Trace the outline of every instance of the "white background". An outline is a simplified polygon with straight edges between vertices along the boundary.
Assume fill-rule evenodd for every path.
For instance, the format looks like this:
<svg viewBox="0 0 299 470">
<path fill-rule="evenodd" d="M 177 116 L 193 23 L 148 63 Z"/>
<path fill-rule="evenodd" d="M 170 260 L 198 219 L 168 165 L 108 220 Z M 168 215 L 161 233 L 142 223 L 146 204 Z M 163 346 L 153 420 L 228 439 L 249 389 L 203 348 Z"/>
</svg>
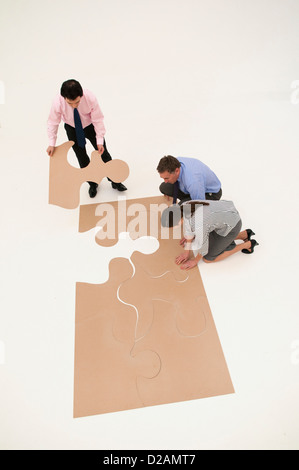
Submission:
<svg viewBox="0 0 299 470">
<path fill-rule="evenodd" d="M 299 93 L 296 88 L 299 77 L 299 0 L 97 0 L 73 1 L 2 0 L 0 13 L 1 79 L 0 122 L 1 154 L 0 335 L 0 449 L 299 449 L 299 330 L 298 307 L 298 187 Z M 114 249 L 104 249 L 94 243 L 94 231 L 78 234 L 78 210 L 68 210 L 48 205 L 48 167 L 46 123 L 51 103 L 63 81 L 74 77 L 96 94 L 105 116 L 107 146 L 113 157 L 126 160 L 130 168 L 126 197 L 131 198 L 159 195 L 160 178 L 155 169 L 160 158 L 166 154 L 199 158 L 214 170 L 222 182 L 224 199 L 233 200 L 243 219 L 243 228 L 253 228 L 259 245 L 253 255 L 238 254 L 218 264 L 200 264 L 200 270 L 236 393 L 231 395 L 77 419 L 72 418 L 73 394 L 75 282 L 105 282 L 108 277 L 108 263 L 113 256 L 128 256 L 133 248 L 123 241 Z M 94 202 L 116 200 L 119 194 L 104 180 Z M 81 188 L 81 204 L 90 203 L 85 182 Z M 67 141 L 62 124 L 57 144 Z"/>
</svg>

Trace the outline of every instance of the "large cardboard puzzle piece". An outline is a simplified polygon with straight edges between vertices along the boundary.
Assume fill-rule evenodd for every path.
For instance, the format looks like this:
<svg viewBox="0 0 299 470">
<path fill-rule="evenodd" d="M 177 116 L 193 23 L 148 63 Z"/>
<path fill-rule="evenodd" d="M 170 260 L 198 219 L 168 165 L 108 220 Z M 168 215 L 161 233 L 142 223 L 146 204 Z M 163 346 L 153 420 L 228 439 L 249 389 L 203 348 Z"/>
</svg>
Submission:
<svg viewBox="0 0 299 470">
<path fill-rule="evenodd" d="M 74 144 L 73 140 L 56 147 L 53 155 L 50 159 L 49 168 L 49 203 L 69 209 L 73 209 L 79 206 L 80 200 L 80 188 L 82 184 L 87 181 L 95 182 L 99 184 L 103 178 L 108 177 L 113 181 L 117 183 L 122 182 L 129 176 L 129 168 L 126 162 L 119 159 L 114 159 L 104 163 L 100 155 L 97 151 L 92 151 L 89 166 L 82 168 L 76 168 L 69 164 L 67 157 L 68 152 Z"/>
<path fill-rule="evenodd" d="M 86 416 L 103 413 L 125 410 L 144 406 L 138 390 L 137 381 L 139 377 L 150 379 L 159 373 L 161 365 L 159 357 L 155 352 L 146 349 L 136 354 L 132 351 L 135 344 L 135 332 L 137 317 L 134 308 L 119 301 L 117 295 L 118 288 L 121 283 L 133 274 L 132 266 L 128 260 L 123 258 L 116 258 L 111 261 L 109 266 L 110 276 L 106 283 L 97 285 L 82 283 L 76 283 L 76 310 L 74 392 L 74 417 Z"/>
<path fill-rule="evenodd" d="M 127 200 L 123 197 L 117 201 L 113 201 L 104 203 L 81 205 L 79 217 L 79 232 L 84 232 L 96 227 L 99 228 L 96 235 L 96 242 L 100 245 L 106 247 L 114 246 L 118 241 L 120 232 L 128 232 L 133 240 L 143 236 L 152 236 L 159 239 L 168 238 L 168 233 L 169 229 L 162 228 L 159 222 L 162 211 L 170 205 L 164 196 L 158 196 L 156 197 L 140 198 L 132 200 Z"/>
<path fill-rule="evenodd" d="M 119 290 L 119 297 L 128 300 L 132 298 L 134 284 L 139 285 L 138 296 L 135 295 L 139 318 L 142 323 L 137 332 L 146 327 L 147 331 L 136 343 L 134 351 L 141 351 L 150 344 L 152 349 L 159 354 L 161 362 L 161 369 L 158 375 L 146 385 L 141 378 L 138 382 L 139 391 L 146 406 L 154 405 L 234 393 L 234 389 L 225 359 L 204 288 L 198 268 L 188 271 L 188 279 L 176 283 L 168 276 L 163 275 L 153 277 L 153 258 L 158 263 L 157 252 L 153 255 L 146 255 L 136 252 L 132 254 L 131 259 L 135 267 L 135 276 L 123 283 Z M 168 240 L 168 244 L 174 247 L 176 240 Z M 149 276 L 146 283 L 145 272 Z M 160 279 L 161 285 L 156 284 Z M 154 275 L 158 272 L 154 268 Z M 141 297 L 145 300 L 140 302 Z M 170 270 L 168 274 L 174 272 Z"/>
<path fill-rule="evenodd" d="M 175 318 L 180 334 L 188 336 L 199 335 L 206 329 L 206 314 L 209 308 L 203 288 L 199 281 L 196 271 L 190 271 L 189 277 L 185 280 L 181 281 L 177 281 L 171 271 L 166 272 L 162 275 L 155 277 L 149 276 L 143 268 L 139 258 L 139 263 L 134 262 L 134 253 L 131 258 L 135 268 L 135 272 L 134 277 L 121 285 L 119 289 L 119 298 L 123 301 L 129 304 L 134 305 L 138 312 L 138 322 L 136 330 L 136 340 L 138 340 L 146 335 L 150 329 L 153 321 L 153 300 L 163 300 L 171 302 L 174 308 L 175 314 Z M 145 264 L 147 258 L 143 258 Z"/>
<path fill-rule="evenodd" d="M 199 270 L 182 271 L 174 262 L 175 258 L 182 250 L 177 239 L 171 230 L 168 239 L 161 238 L 161 230 L 158 250 L 152 254 L 144 254 L 136 251 L 131 255 L 130 266 L 121 259 L 116 259 L 111 262 L 110 277 L 104 285 L 89 286 L 88 291 L 82 292 L 83 285 L 77 285 L 76 337 L 75 417 L 121 410 L 235 393 L 199 271 Z M 85 227 L 91 227 L 95 220 L 94 210 L 89 212 L 90 218 Z M 150 200 L 157 202 L 156 198 L 146 198 L 147 210 L 151 209 Z M 87 321 L 79 322 L 82 316 L 88 315 L 88 330 Z M 117 243 L 119 233 L 116 230 L 115 239 Z M 88 214 L 80 210 L 80 216 Z M 120 350 L 120 346 L 131 346 Z M 133 361 L 138 359 L 138 366 Z"/>
<path fill-rule="evenodd" d="M 123 199 L 116 201 L 81 205 L 79 212 L 79 232 L 82 233 L 92 229 L 106 227 L 103 232 L 100 230 L 96 232 L 95 240 L 97 244 L 106 247 L 111 247 L 116 245 L 119 240 L 119 234 L 126 231 L 134 241 L 138 238 L 148 236 L 155 237 L 159 242 L 160 247 L 147 261 L 147 271 L 153 276 L 157 276 L 171 270 L 176 280 L 184 280 L 189 276 L 173 263 L 173 257 L 179 255 L 182 250 L 178 243 L 182 235 L 182 227 L 176 228 L 162 228 L 160 222 L 161 212 L 170 205 L 163 196 L 157 196 L 130 200 Z M 105 237 L 101 236 L 104 231 Z"/>
<path fill-rule="evenodd" d="M 177 402 L 229 394 L 234 392 L 231 380 L 216 330 L 211 315 L 206 315 L 206 325 L 202 335 L 188 337 L 180 334 L 177 327 L 175 307 L 171 302 L 153 299 L 153 321 L 150 331 L 135 345 L 134 354 L 150 348 L 159 355 L 161 362 L 160 372 L 152 379 L 146 382 L 140 376 L 138 382 L 139 393 L 145 406 L 150 406 Z"/>
</svg>

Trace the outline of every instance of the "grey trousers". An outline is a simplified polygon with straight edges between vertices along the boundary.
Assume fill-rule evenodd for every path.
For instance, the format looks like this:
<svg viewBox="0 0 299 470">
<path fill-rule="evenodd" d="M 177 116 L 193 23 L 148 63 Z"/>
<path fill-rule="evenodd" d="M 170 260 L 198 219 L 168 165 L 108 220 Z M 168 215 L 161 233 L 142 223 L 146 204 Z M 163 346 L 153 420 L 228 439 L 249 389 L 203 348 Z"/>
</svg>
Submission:
<svg viewBox="0 0 299 470">
<path fill-rule="evenodd" d="M 159 188 L 161 193 L 171 197 L 173 196 L 173 189 L 174 185 L 170 183 L 167 183 L 163 182 L 160 186 Z M 222 189 L 220 189 L 218 193 L 206 193 L 205 196 L 206 200 L 220 200 L 222 195 Z M 181 203 L 186 201 L 191 200 L 190 194 L 187 194 L 183 192 L 179 189 L 178 194 L 178 199 L 179 199 Z"/>
</svg>

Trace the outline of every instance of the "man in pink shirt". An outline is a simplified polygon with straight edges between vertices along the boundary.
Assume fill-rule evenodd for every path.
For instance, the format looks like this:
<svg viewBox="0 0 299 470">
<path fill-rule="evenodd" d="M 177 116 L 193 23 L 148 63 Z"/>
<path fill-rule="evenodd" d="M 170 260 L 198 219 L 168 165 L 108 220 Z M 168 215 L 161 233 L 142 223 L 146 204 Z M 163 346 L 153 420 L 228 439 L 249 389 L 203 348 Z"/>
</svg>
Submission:
<svg viewBox="0 0 299 470">
<path fill-rule="evenodd" d="M 62 119 L 69 140 L 74 141 L 73 149 L 76 155 L 81 168 L 85 167 L 89 164 L 90 160 L 87 154 L 85 144 L 85 138 L 89 139 L 94 148 L 99 151 L 103 161 L 106 163 L 112 159 L 107 149 L 104 137 L 105 133 L 105 129 L 103 121 L 104 117 L 96 98 L 89 90 L 83 90 L 79 82 L 72 79 L 64 82 L 61 87 L 60 95 L 57 95 L 53 102 L 47 124 L 49 143 L 47 152 L 50 157 L 53 155 L 56 143 L 58 128 Z M 98 184 L 90 181 L 89 193 L 90 197 L 96 197 Z M 111 182 L 113 188 L 124 192 L 127 188 L 121 183 L 117 183 L 113 182 L 108 178 Z"/>
</svg>

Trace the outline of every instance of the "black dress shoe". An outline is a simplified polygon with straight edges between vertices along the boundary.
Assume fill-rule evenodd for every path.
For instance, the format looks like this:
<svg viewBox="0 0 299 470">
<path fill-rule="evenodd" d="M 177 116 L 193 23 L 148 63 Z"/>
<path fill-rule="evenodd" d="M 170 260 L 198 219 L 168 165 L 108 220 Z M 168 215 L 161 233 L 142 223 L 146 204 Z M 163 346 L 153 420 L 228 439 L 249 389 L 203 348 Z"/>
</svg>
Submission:
<svg viewBox="0 0 299 470">
<path fill-rule="evenodd" d="M 250 229 L 246 229 L 247 235 L 247 240 L 251 240 L 251 237 L 256 234 Z"/>
<path fill-rule="evenodd" d="M 121 183 L 118 183 L 112 182 L 112 187 L 113 189 L 117 189 L 119 191 L 124 191 L 128 189 Z"/>
<path fill-rule="evenodd" d="M 254 251 L 255 246 L 258 246 L 259 244 L 256 240 L 252 239 L 250 240 L 251 242 L 251 248 L 249 249 L 242 249 L 241 251 L 246 254 L 252 254 Z"/>
<path fill-rule="evenodd" d="M 97 189 L 98 185 L 91 185 L 89 189 L 89 195 L 92 199 L 93 198 L 95 197 L 97 193 Z"/>
</svg>

